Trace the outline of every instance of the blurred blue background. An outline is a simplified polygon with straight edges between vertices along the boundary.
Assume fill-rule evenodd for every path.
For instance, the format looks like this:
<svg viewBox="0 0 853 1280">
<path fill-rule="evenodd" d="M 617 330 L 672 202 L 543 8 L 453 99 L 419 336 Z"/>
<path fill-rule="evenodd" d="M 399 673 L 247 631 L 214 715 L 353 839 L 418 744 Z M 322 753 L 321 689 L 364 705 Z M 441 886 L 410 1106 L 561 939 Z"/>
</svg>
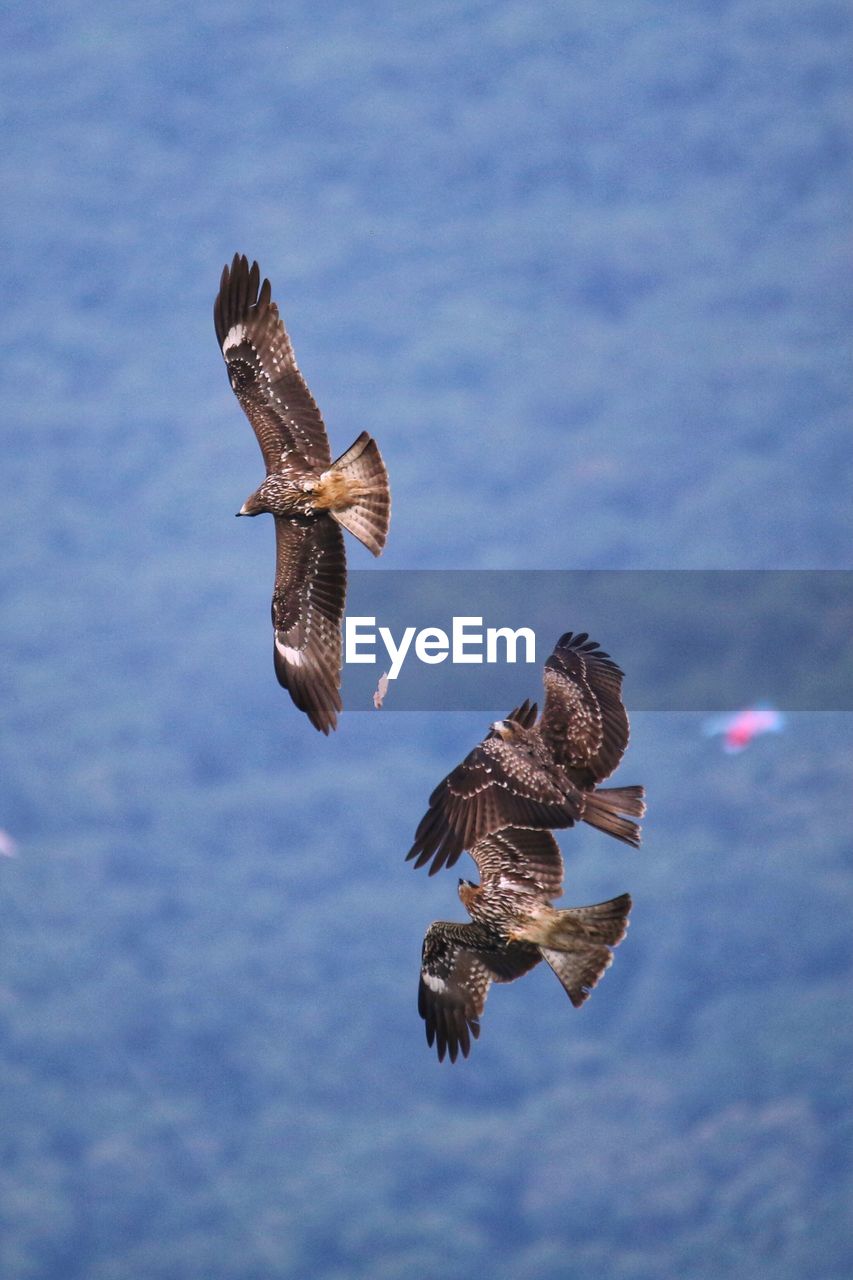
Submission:
<svg viewBox="0 0 853 1280">
<path fill-rule="evenodd" d="M 3 424 L 0 568 L 3 596 L 0 821 L 18 850 L 2 860 L 0 1274 L 19 1280 L 415 1280 L 470 1277 L 838 1280 L 851 1274 L 851 969 L 850 716 L 802 714 L 737 757 L 702 736 L 700 715 L 638 714 L 620 782 L 644 781 L 650 798 L 643 850 L 635 854 L 589 830 L 564 834 L 568 904 L 631 891 L 636 903 L 630 934 L 589 1005 L 576 1014 L 549 972 L 493 992 L 470 1061 L 438 1067 L 414 1008 L 420 940 L 432 918 L 463 918 L 452 873 L 429 880 L 402 862 L 430 789 L 484 731 L 479 714 L 347 714 L 331 741 L 317 736 L 273 681 L 268 614 L 274 555 L 270 521 L 235 522 L 232 514 L 261 478 L 260 454 L 230 390 L 213 334 L 212 305 L 222 265 L 238 250 L 260 260 L 339 453 L 365 427 L 378 438 L 392 478 L 395 516 L 381 568 L 841 568 L 850 567 L 849 6 L 821 0 L 445 3 L 111 4 L 35 2 L 6 10 L 2 42 Z M 799 618 L 803 664 L 822 618 Z M 364 569 L 370 557 L 350 541 L 350 565 Z M 565 628 L 586 628 L 567 603 Z"/>
</svg>

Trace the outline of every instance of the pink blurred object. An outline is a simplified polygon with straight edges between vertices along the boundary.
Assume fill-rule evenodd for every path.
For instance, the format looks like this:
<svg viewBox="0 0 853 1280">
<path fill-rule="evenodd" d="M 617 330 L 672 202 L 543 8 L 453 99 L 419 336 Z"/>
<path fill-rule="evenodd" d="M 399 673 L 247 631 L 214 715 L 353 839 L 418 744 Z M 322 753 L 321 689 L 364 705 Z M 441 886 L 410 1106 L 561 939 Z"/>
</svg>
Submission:
<svg viewBox="0 0 853 1280">
<path fill-rule="evenodd" d="M 375 709 L 381 709 L 389 686 L 389 678 L 388 674 L 383 672 L 379 679 L 377 689 L 373 695 L 373 701 Z"/>
<path fill-rule="evenodd" d="M 0 829 L 0 856 L 9 857 L 14 857 L 17 853 L 17 843 L 11 835 L 4 829 Z"/>
<path fill-rule="evenodd" d="M 741 752 L 757 737 L 769 732 L 780 732 L 784 727 L 785 717 L 771 706 L 757 705 L 726 716 L 715 717 L 705 722 L 703 729 L 707 736 L 723 735 L 723 751 L 733 754 Z"/>
</svg>

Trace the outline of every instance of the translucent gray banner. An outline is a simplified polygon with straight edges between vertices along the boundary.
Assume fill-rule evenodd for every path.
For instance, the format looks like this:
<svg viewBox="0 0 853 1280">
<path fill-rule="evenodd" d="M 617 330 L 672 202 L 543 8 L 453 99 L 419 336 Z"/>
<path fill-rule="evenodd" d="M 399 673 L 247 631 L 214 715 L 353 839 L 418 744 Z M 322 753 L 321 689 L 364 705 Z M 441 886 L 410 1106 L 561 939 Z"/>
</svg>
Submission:
<svg viewBox="0 0 853 1280">
<path fill-rule="evenodd" d="M 765 702 L 783 711 L 853 711 L 853 571 L 377 571 L 351 571 L 348 595 L 343 680 L 344 706 L 351 710 L 372 708 L 381 673 L 398 672 L 385 691 L 384 710 L 456 710 L 501 715 L 526 697 L 541 697 L 541 670 L 556 641 L 566 631 L 586 631 L 625 669 L 625 701 L 633 711 L 726 711 Z M 515 643 L 515 662 L 508 660 Z"/>
</svg>

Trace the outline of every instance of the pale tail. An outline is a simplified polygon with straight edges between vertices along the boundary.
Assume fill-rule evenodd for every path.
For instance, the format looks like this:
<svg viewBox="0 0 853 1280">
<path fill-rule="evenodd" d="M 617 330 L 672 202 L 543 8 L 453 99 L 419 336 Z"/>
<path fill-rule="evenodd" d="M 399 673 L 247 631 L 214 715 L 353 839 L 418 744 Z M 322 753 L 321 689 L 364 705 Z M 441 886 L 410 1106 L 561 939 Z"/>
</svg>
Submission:
<svg viewBox="0 0 853 1280">
<path fill-rule="evenodd" d="M 565 950 L 581 947 L 588 943 L 615 946 L 623 939 L 627 930 L 632 901 L 630 895 L 623 894 L 611 900 L 592 905 L 563 909 L 545 908 L 525 921 L 524 925 L 513 932 L 513 939 L 559 950 Z"/>
<path fill-rule="evenodd" d="M 548 920 L 543 931 L 541 953 L 557 976 L 575 1007 L 581 1006 L 613 960 L 611 949 L 625 937 L 632 903 L 630 895 L 624 894 L 601 904 L 555 911 Z"/>
<path fill-rule="evenodd" d="M 328 510 L 334 519 L 353 534 L 375 555 L 380 555 L 386 540 L 390 518 L 390 494 L 387 473 L 376 442 L 364 431 L 343 455 L 339 457 L 321 478 L 317 490 L 317 497 L 329 493 Z M 317 506 L 327 506 L 321 499 Z"/>
<path fill-rule="evenodd" d="M 575 1008 L 582 1005 L 612 962 L 612 952 L 604 945 L 589 946 L 570 951 L 560 951 L 541 947 L 541 953 L 560 981 Z"/>
<path fill-rule="evenodd" d="M 642 786 L 630 786 L 619 788 L 605 788 L 586 794 L 583 816 L 585 822 L 634 847 L 639 847 L 641 840 L 639 824 L 631 819 L 644 816 L 645 811 L 644 790 Z"/>
</svg>

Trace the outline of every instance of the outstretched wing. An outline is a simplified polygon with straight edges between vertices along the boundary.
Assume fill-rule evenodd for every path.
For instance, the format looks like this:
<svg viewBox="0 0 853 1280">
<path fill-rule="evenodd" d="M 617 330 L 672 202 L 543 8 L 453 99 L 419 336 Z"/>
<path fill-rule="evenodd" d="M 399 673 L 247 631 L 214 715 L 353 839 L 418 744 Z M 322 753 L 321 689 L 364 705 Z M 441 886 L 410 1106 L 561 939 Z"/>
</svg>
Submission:
<svg viewBox="0 0 853 1280">
<path fill-rule="evenodd" d="M 578 772 L 574 779 L 582 786 L 592 786 L 607 778 L 618 766 L 627 745 L 629 734 L 628 720 L 621 696 L 623 673 L 613 660 L 583 633 L 573 635 L 570 631 L 561 638 L 545 665 L 544 678 L 546 697 L 539 729 L 556 761 Z"/>
<path fill-rule="evenodd" d="M 513 745 L 496 736 L 485 739 L 438 786 L 431 795 L 429 808 L 418 826 L 413 845 L 406 857 L 420 867 L 432 859 L 429 875 L 456 862 L 464 849 L 472 849 L 483 837 L 508 827 L 546 828 L 571 826 L 580 814 L 580 795 L 572 789 L 568 790 L 539 765 L 521 754 Z"/>
<path fill-rule="evenodd" d="M 223 269 L 219 293 L 213 306 L 216 333 L 234 391 L 257 436 L 268 473 L 278 469 L 283 454 L 298 453 L 310 467 L 321 468 L 329 466 L 331 459 L 325 426 L 319 410 L 297 366 L 290 340 L 279 316 L 277 305 L 271 301 L 271 285 L 266 278 L 261 286 L 258 263 L 249 266 L 246 256 L 235 255 L 232 264 Z"/>
<path fill-rule="evenodd" d="M 435 922 L 430 926 L 424 939 L 418 997 L 418 1010 L 425 1023 L 427 1042 L 431 1046 L 436 1042 L 439 1061 L 443 1061 L 446 1053 L 454 1063 L 460 1051 L 463 1057 L 468 1057 L 472 1038 L 479 1038 L 479 1022 L 492 981 L 508 982 L 520 977 L 539 962 L 540 956 L 537 948 L 521 945 L 509 945 L 498 952 L 482 948 L 483 932 L 479 925 L 444 922 Z"/>
<path fill-rule="evenodd" d="M 505 890 L 509 884 L 517 883 L 527 893 L 538 891 L 545 900 L 558 898 L 563 893 L 563 861 L 558 844 L 550 831 L 509 828 L 488 836 L 474 845 L 470 852 L 477 865 L 483 890 L 488 893 L 493 889 Z"/>
<path fill-rule="evenodd" d="M 334 728 L 342 705 L 339 691 L 341 662 L 341 626 L 346 590 L 345 554 L 341 529 L 330 517 L 324 516 L 316 520 L 303 522 L 275 516 L 276 538 L 276 577 L 272 605 L 275 669 L 279 682 L 288 689 L 295 704 L 308 715 L 315 727 L 325 733 Z"/>
</svg>

